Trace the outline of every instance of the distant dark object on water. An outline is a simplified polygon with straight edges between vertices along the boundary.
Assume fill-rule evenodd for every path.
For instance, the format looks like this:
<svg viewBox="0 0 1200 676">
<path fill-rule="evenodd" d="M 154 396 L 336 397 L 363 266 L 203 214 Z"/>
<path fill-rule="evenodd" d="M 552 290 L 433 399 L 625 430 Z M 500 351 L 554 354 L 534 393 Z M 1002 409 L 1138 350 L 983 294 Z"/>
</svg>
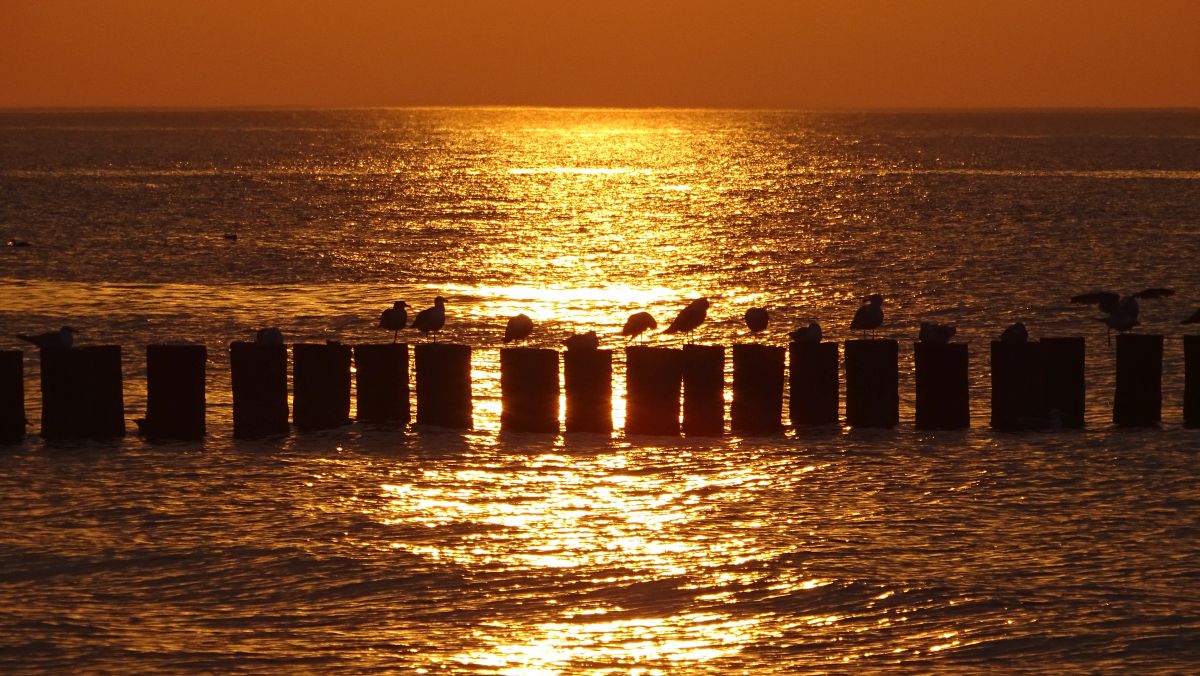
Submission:
<svg viewBox="0 0 1200 676">
<path fill-rule="evenodd" d="M 704 322 L 710 304 L 707 298 L 702 297 L 691 301 L 675 318 L 664 332 L 668 334 L 683 333 L 688 335 L 690 340 L 690 334 Z"/>
<path fill-rule="evenodd" d="M 651 315 L 647 312 L 638 312 L 631 315 L 624 324 L 621 334 L 631 340 L 639 336 L 646 331 L 657 328 L 657 323 Z"/>
<path fill-rule="evenodd" d="M 393 342 L 397 342 L 398 332 L 406 328 L 407 322 L 406 302 L 402 301 L 395 301 L 392 308 L 385 309 L 382 313 L 380 319 L 379 327 L 386 330 L 392 330 L 394 333 Z"/>
<path fill-rule="evenodd" d="M 1191 324 L 1200 323 L 1200 309 L 1197 309 L 1192 315 L 1185 319 L 1181 321 L 1181 324 Z"/>
<path fill-rule="evenodd" d="M 1001 343 L 1016 344 L 1020 344 L 1028 342 L 1029 334 L 1027 329 L 1023 322 L 1017 322 L 1006 328 L 1001 334 L 999 339 Z"/>
<path fill-rule="evenodd" d="M 563 343 L 568 351 L 577 350 L 577 351 L 596 350 L 599 346 L 599 338 L 595 331 L 575 334 L 567 338 Z"/>
<path fill-rule="evenodd" d="M 25 240 L 14 238 L 10 238 L 6 240 L 6 246 L 11 247 L 27 247 L 31 246 L 31 243 Z"/>
<path fill-rule="evenodd" d="M 755 333 L 763 331 L 768 326 L 769 320 L 769 312 L 764 308 L 757 307 L 748 309 L 744 315 L 744 320 L 751 333 Z"/>
<path fill-rule="evenodd" d="M 949 324 L 938 324 L 927 322 L 921 322 L 919 328 L 918 340 L 923 343 L 944 344 L 948 343 L 956 333 L 956 326 Z"/>
<path fill-rule="evenodd" d="M 419 331 L 424 335 L 429 334 L 427 333 L 440 331 L 444 326 L 445 322 L 445 300 L 442 296 L 437 296 L 434 302 L 434 306 L 420 311 L 416 316 L 411 326 Z"/>
<path fill-rule="evenodd" d="M 820 343 L 822 339 L 822 330 L 818 322 L 812 320 L 807 326 L 798 328 L 790 332 L 789 336 L 792 341 L 800 343 Z"/>
<path fill-rule="evenodd" d="M 17 334 L 16 337 L 21 340 L 32 344 L 41 349 L 70 348 L 73 343 L 74 335 L 79 332 L 70 326 L 63 326 L 57 331 L 43 333 L 35 335 Z"/>
<path fill-rule="evenodd" d="M 224 240 L 235 241 L 238 239 L 238 234 L 231 232 L 226 232 L 223 236 Z"/>
<path fill-rule="evenodd" d="M 520 341 L 526 339 L 532 332 L 534 327 L 532 319 L 524 314 L 518 314 L 508 320 L 503 340 L 506 344 L 513 341 Z"/>
<path fill-rule="evenodd" d="M 284 337 L 282 331 L 276 327 L 266 327 L 260 329 L 256 332 L 255 343 L 261 345 L 284 345 Z"/>
<path fill-rule="evenodd" d="M 872 294 L 864 298 L 864 304 L 856 311 L 849 328 L 864 332 L 869 331 L 873 332 L 882 325 L 884 317 L 882 306 L 884 299 L 880 294 Z"/>
</svg>

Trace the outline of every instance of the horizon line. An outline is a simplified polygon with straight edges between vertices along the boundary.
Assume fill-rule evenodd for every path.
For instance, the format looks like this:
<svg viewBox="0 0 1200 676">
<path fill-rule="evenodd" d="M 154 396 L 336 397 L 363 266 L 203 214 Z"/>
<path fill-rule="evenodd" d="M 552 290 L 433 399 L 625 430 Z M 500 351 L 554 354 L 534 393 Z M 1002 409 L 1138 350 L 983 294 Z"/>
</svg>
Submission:
<svg viewBox="0 0 1200 676">
<path fill-rule="evenodd" d="M 43 113 L 168 112 L 274 112 L 297 111 L 483 110 L 657 111 L 799 113 L 813 114 L 836 113 L 852 114 L 857 113 L 1001 113 L 1042 112 L 1081 113 L 1171 112 L 1182 113 L 1200 112 L 1200 106 L 934 106 L 812 107 L 808 108 L 717 106 L 681 106 L 659 105 L 635 106 L 511 104 L 382 105 L 340 105 L 332 106 L 277 104 L 239 104 L 214 106 L 186 105 L 144 106 L 139 105 L 0 106 L 0 114 Z"/>
</svg>

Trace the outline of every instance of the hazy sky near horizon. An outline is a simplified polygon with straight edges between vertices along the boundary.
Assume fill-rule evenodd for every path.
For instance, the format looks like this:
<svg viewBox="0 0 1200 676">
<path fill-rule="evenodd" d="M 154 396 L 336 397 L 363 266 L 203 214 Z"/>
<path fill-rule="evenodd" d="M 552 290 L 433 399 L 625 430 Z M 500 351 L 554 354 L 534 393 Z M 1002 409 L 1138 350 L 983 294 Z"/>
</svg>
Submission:
<svg viewBox="0 0 1200 676">
<path fill-rule="evenodd" d="M 0 107 L 148 107 L 502 105 L 728 107 L 749 108 L 1200 107 L 1200 1 L 1186 0 L 647 0 L 427 0 L 0 0 Z"/>
</svg>

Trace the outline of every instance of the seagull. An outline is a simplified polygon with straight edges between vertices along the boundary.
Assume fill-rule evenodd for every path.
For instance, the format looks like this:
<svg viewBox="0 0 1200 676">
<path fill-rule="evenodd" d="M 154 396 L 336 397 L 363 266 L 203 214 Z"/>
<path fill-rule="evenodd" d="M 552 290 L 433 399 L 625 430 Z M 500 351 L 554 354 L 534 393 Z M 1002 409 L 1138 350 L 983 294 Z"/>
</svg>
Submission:
<svg viewBox="0 0 1200 676">
<path fill-rule="evenodd" d="M 434 302 L 434 306 L 420 311 L 416 316 L 411 326 L 425 335 L 431 332 L 436 332 L 441 330 L 445 323 L 445 300 L 442 296 L 437 296 Z"/>
<path fill-rule="evenodd" d="M 631 315 L 624 324 L 621 334 L 631 340 L 636 338 L 646 331 L 657 328 L 657 323 L 651 315 L 647 312 L 638 312 Z"/>
<path fill-rule="evenodd" d="M 1180 322 L 1182 324 L 1191 324 L 1200 323 L 1200 309 L 1197 309 L 1192 315 L 1185 319 Z"/>
<path fill-rule="evenodd" d="M 864 303 L 856 312 L 850 326 L 851 330 L 858 330 L 864 332 L 869 331 L 873 332 L 882 325 L 884 316 L 882 311 L 883 297 L 879 294 L 872 294 L 864 298 Z"/>
<path fill-rule="evenodd" d="M 31 246 L 30 242 L 21 239 L 15 238 L 10 238 L 6 240 L 6 246 L 11 247 L 27 247 Z"/>
<path fill-rule="evenodd" d="M 691 301 L 675 318 L 664 332 L 665 334 L 685 333 L 690 340 L 691 333 L 706 319 L 706 314 L 710 304 L 707 298 L 702 297 Z"/>
<path fill-rule="evenodd" d="M 254 343 L 262 345 L 284 345 L 284 337 L 280 329 L 276 327 L 268 327 L 257 330 Z"/>
<path fill-rule="evenodd" d="M 576 350 L 580 351 L 595 350 L 599 348 L 599 339 L 595 331 L 575 334 L 567 338 L 563 343 L 568 351 Z"/>
<path fill-rule="evenodd" d="M 47 349 L 66 348 L 70 348 L 73 343 L 73 337 L 78 331 L 69 326 L 63 326 L 59 330 L 35 335 L 16 334 L 16 337 L 21 340 L 32 344 L 43 350 Z"/>
<path fill-rule="evenodd" d="M 1027 329 L 1023 322 L 1018 322 L 1011 325 L 1002 332 L 999 339 L 1001 343 L 1016 344 L 1022 344 L 1028 342 L 1029 334 Z"/>
<path fill-rule="evenodd" d="M 507 344 L 511 341 L 521 341 L 528 337 L 532 332 L 534 327 L 533 322 L 526 314 L 518 314 L 508 320 L 505 331 L 503 342 Z"/>
<path fill-rule="evenodd" d="M 766 309 L 757 307 L 748 309 L 744 315 L 744 320 L 751 333 L 755 333 L 763 331 L 767 326 L 769 322 L 769 315 Z"/>
<path fill-rule="evenodd" d="M 1140 309 L 1137 299 L 1152 299 L 1174 295 L 1174 290 L 1168 288 L 1152 287 L 1124 297 L 1113 291 L 1097 291 L 1074 296 L 1069 300 L 1074 304 L 1096 305 L 1108 316 L 1097 319 L 1109 327 L 1108 340 L 1111 345 L 1111 330 L 1117 330 L 1120 334 L 1141 324 L 1138 318 Z"/>
<path fill-rule="evenodd" d="M 407 304 L 403 301 L 395 301 L 392 308 L 386 309 L 382 312 L 380 319 L 379 327 L 388 330 L 394 330 L 394 335 L 393 342 L 396 342 L 399 330 L 406 328 L 407 320 Z"/>
<path fill-rule="evenodd" d="M 949 324 L 936 324 L 928 322 L 921 322 L 920 325 L 918 338 L 919 342 L 939 344 L 947 344 L 956 333 L 956 327 Z"/>
<path fill-rule="evenodd" d="M 798 328 L 790 332 L 789 336 L 793 342 L 804 343 L 820 343 L 822 339 L 822 331 L 819 323 L 815 321 L 811 321 L 807 326 Z"/>
</svg>

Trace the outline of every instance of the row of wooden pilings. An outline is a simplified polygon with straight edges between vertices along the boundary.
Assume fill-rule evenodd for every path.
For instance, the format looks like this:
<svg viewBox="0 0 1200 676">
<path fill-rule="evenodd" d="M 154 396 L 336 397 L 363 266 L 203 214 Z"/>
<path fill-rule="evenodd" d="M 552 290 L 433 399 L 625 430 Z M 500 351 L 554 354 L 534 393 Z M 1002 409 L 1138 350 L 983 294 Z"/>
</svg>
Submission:
<svg viewBox="0 0 1200 676">
<path fill-rule="evenodd" d="M 411 421 L 408 344 L 293 344 L 293 402 L 289 412 L 287 346 L 234 341 L 230 347 L 235 438 L 287 434 L 291 424 L 302 430 L 326 429 L 350 423 L 351 361 L 355 364 L 358 421 L 405 425 Z M 556 434 L 559 430 L 559 360 L 561 354 L 566 395 L 566 432 L 612 432 L 612 350 L 500 349 L 502 430 Z M 626 348 L 626 434 L 719 435 L 724 432 L 725 347 L 715 345 L 689 345 L 679 348 L 632 346 Z M 735 434 L 769 434 L 782 430 L 785 352 L 790 353 L 790 422 L 795 426 L 839 424 L 839 345 L 826 343 L 793 343 L 787 348 L 754 344 L 734 344 L 730 427 Z M 991 343 L 991 425 L 998 429 L 1079 428 L 1084 426 L 1085 386 L 1084 339 L 1073 337 L 1012 344 Z M 125 435 L 120 346 L 103 345 L 44 350 L 41 354 L 42 436 L 50 440 L 115 438 Z M 147 347 L 147 412 L 140 431 L 151 439 L 196 439 L 205 437 L 207 349 L 202 345 L 151 345 Z M 853 427 L 893 427 L 899 422 L 898 342 L 880 339 L 845 342 L 845 423 Z M 470 346 L 426 342 L 415 346 L 417 424 L 462 429 L 473 427 Z M 968 351 L 966 343 L 914 344 L 917 429 L 962 429 L 970 426 Z M 1162 336 L 1129 334 L 1117 337 L 1113 422 L 1120 426 L 1153 426 L 1161 421 Z M 22 352 L 4 351 L 0 353 L 0 443 L 17 443 L 25 436 Z M 1200 428 L 1200 336 L 1184 336 L 1185 366 L 1184 426 Z"/>
</svg>

